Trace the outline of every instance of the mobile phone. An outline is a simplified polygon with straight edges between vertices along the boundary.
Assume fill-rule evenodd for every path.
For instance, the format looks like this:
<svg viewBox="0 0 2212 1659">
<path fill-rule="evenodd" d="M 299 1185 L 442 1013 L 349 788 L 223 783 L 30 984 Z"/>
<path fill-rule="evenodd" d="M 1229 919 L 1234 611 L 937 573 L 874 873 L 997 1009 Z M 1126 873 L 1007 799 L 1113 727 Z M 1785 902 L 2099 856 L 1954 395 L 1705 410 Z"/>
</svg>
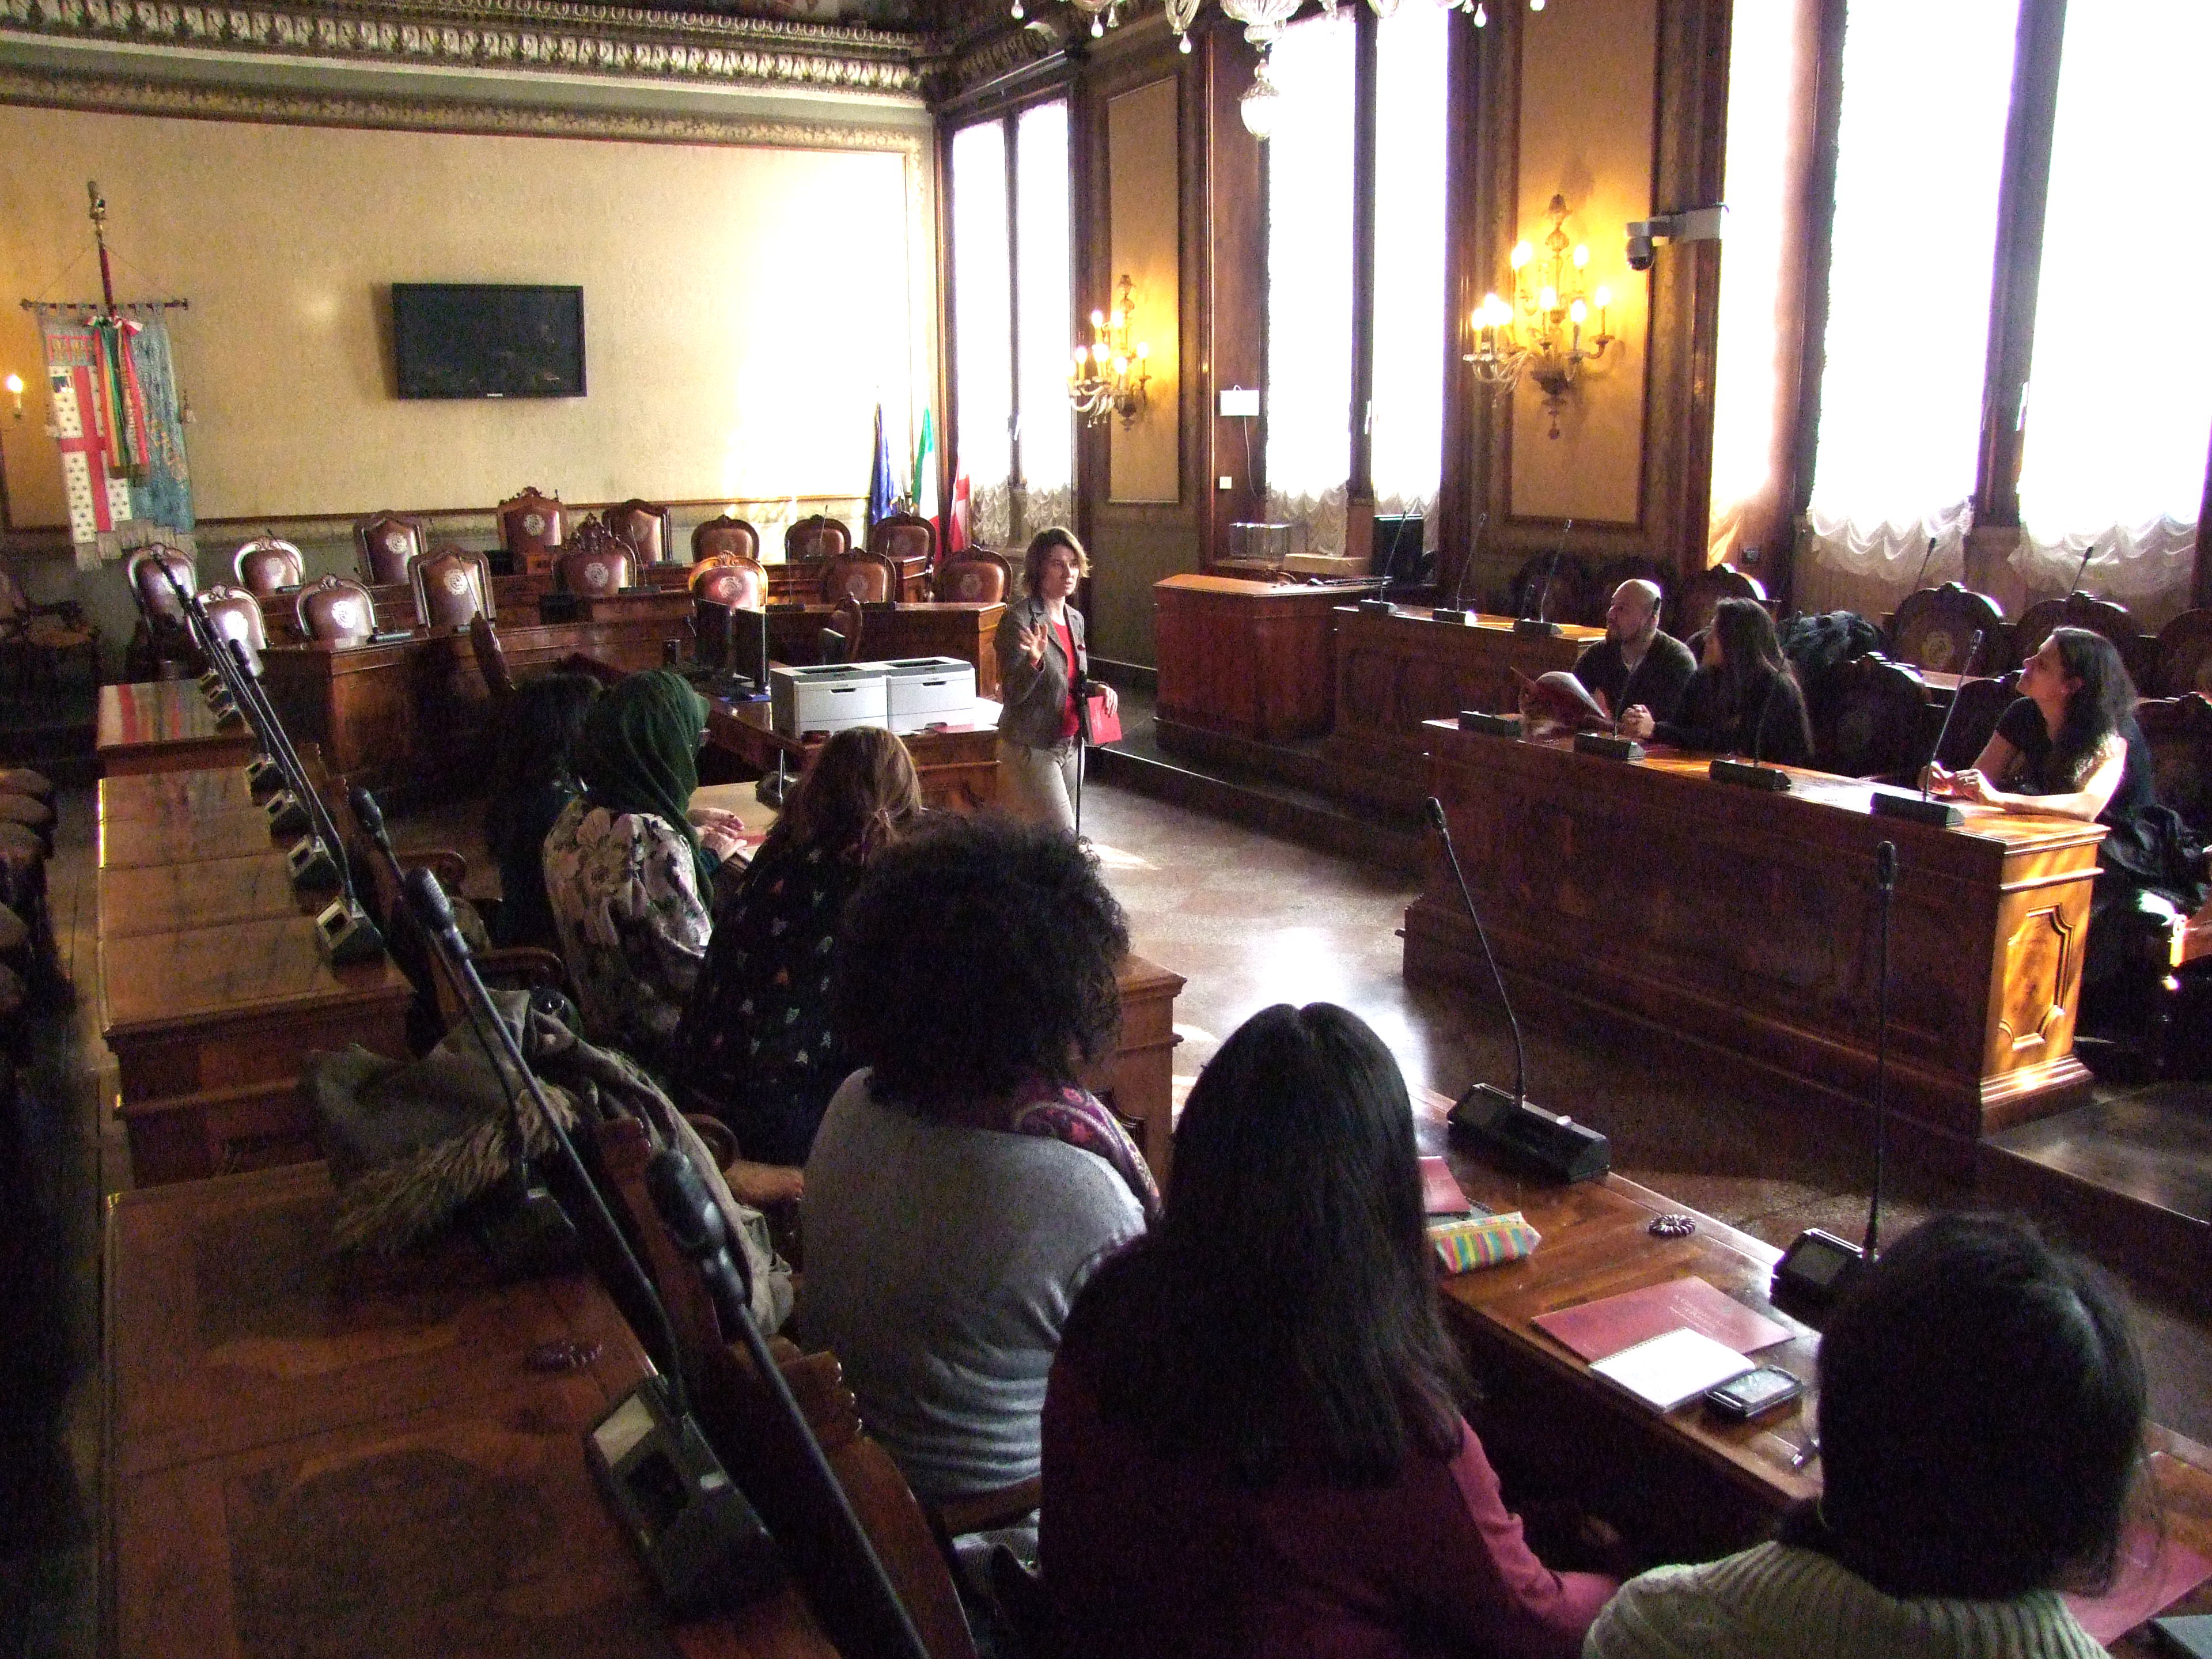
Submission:
<svg viewBox="0 0 2212 1659">
<path fill-rule="evenodd" d="M 1705 1400 L 1717 1414 L 1736 1421 L 1748 1420 L 1797 1397 L 1803 1392 L 1803 1383 L 1797 1376 L 1778 1368 L 1766 1367 L 1748 1372 L 1706 1391 Z"/>
</svg>

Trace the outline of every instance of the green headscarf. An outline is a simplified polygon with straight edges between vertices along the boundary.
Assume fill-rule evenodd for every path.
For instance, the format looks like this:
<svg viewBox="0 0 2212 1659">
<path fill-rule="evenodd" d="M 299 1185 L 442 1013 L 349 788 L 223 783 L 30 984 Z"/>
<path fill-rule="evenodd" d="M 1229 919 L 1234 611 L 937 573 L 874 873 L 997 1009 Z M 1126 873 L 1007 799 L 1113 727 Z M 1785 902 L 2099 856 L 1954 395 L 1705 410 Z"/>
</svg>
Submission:
<svg viewBox="0 0 2212 1659">
<path fill-rule="evenodd" d="M 702 900 L 708 898 L 714 863 L 705 853 L 686 813 L 697 781 L 696 755 L 706 728 L 706 704 L 679 674 L 662 669 L 630 674 L 591 707 L 574 751 L 575 770 L 591 805 L 619 814 L 649 814 L 669 823 L 691 844 Z"/>
</svg>

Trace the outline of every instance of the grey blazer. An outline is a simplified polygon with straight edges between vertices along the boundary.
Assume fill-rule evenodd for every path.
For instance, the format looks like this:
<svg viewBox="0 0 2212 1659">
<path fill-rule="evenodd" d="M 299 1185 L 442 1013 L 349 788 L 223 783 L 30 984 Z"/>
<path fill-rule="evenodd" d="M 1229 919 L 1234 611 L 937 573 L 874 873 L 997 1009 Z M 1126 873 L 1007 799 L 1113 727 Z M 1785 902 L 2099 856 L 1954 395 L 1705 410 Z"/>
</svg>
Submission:
<svg viewBox="0 0 2212 1659">
<path fill-rule="evenodd" d="M 1071 605 L 1065 613 L 1075 647 L 1076 661 L 1070 665 L 1055 629 L 1048 629 L 1046 648 L 1040 661 L 1033 665 L 1018 643 L 1023 629 L 1044 624 L 1045 611 L 1042 600 L 1031 597 L 1007 604 L 994 636 L 1003 709 L 997 730 L 1001 740 L 1033 748 L 1053 748 L 1060 743 L 1071 681 L 1088 672 L 1084 617 Z"/>
</svg>

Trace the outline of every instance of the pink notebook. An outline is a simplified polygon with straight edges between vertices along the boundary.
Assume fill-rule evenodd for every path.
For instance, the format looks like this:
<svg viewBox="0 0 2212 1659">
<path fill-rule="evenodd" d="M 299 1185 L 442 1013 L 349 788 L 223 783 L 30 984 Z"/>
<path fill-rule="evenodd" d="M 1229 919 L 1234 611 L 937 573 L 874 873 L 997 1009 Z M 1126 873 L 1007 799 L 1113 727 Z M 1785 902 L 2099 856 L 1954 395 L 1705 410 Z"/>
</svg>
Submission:
<svg viewBox="0 0 2212 1659">
<path fill-rule="evenodd" d="M 1423 1184 L 1424 1211 L 1429 1216 L 1464 1216 L 1476 1208 L 1458 1184 L 1445 1158 L 1428 1155 L 1419 1159 Z"/>
<path fill-rule="evenodd" d="M 1743 1355 L 1790 1339 L 1786 1328 L 1741 1305 L 1700 1278 L 1688 1277 L 1538 1316 L 1531 1322 L 1587 1361 L 1598 1361 L 1649 1339 L 1678 1328 L 1691 1328 Z"/>
</svg>

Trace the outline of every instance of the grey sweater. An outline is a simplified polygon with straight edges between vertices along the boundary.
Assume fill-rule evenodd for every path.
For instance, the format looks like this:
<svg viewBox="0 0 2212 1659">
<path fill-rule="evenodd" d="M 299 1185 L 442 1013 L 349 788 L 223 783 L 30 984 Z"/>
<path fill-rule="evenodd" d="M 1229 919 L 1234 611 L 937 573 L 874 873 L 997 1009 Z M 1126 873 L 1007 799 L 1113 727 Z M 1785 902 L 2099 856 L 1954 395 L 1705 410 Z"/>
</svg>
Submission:
<svg viewBox="0 0 2212 1659">
<path fill-rule="evenodd" d="M 866 1070 L 847 1079 L 830 1103 L 806 1164 L 803 1218 L 805 1256 L 797 1318 L 803 1342 L 837 1354 L 868 1431 L 888 1449 L 919 1495 L 933 1499 L 994 1491 L 1040 1472 L 1040 1416 L 1048 1371 L 1076 1294 L 1104 1256 L 1145 1229 L 1141 1209 L 1118 1173 L 1099 1157 L 1053 1139 L 934 1123 L 875 1100 Z"/>
<path fill-rule="evenodd" d="M 1892 1598 L 1819 1553 L 1771 1542 L 1707 1565 L 1655 1569 L 1627 1583 L 1602 1612 L 1586 1638 L 1583 1659 L 2098 1659 L 2105 1651 L 2079 1625 L 2056 1591 L 2039 1591 L 2008 1602 Z"/>
</svg>

